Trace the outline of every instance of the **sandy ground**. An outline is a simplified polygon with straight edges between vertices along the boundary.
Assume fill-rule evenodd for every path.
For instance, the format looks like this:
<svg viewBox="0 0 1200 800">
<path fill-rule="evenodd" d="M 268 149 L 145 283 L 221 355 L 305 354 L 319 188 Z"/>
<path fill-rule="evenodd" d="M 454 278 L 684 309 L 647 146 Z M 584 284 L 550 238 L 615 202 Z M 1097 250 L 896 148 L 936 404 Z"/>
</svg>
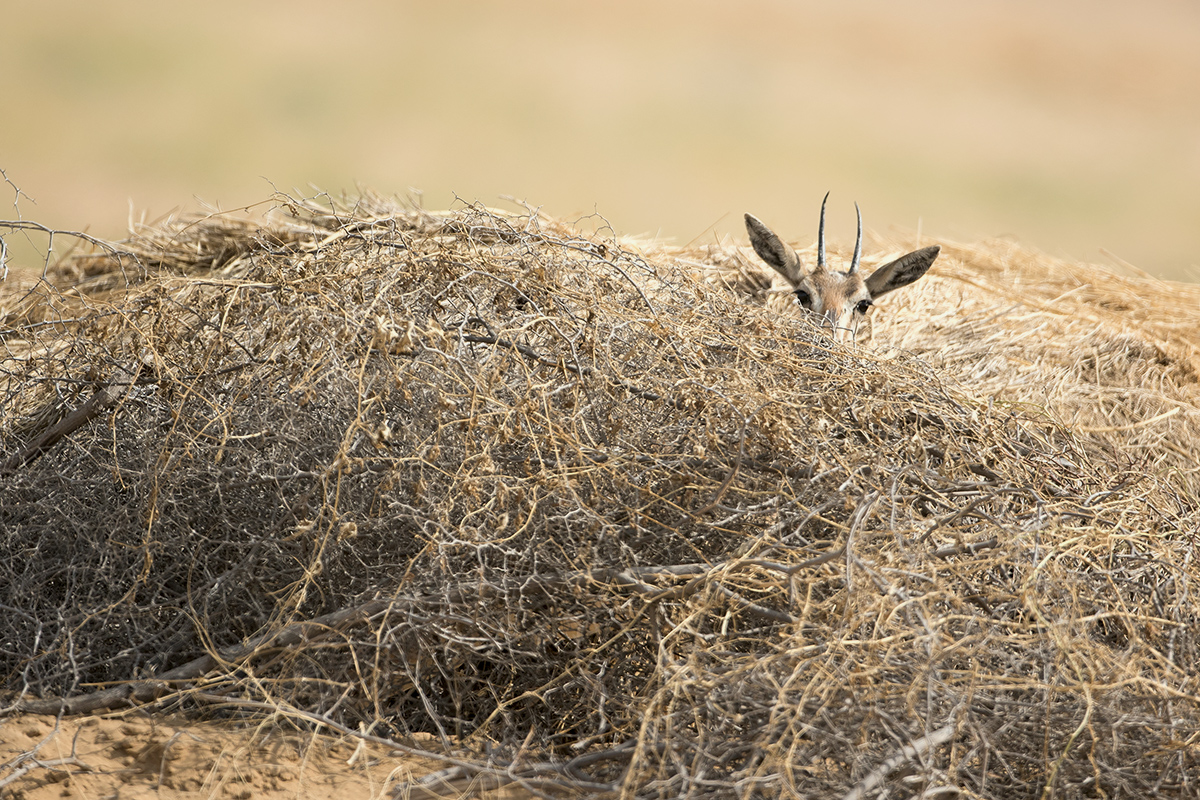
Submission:
<svg viewBox="0 0 1200 800">
<path fill-rule="evenodd" d="M 385 752 L 383 748 L 346 739 L 311 735 L 276 724 L 245 728 L 130 712 L 122 715 L 88 716 L 58 721 L 52 717 L 26 715 L 0 720 L 0 795 L 18 800 L 48 800 L 64 798 L 121 798 L 128 800 L 183 798 L 220 798 L 274 800 L 289 798 L 352 800 L 389 797 L 396 783 L 438 769 L 439 765 Z"/>
</svg>

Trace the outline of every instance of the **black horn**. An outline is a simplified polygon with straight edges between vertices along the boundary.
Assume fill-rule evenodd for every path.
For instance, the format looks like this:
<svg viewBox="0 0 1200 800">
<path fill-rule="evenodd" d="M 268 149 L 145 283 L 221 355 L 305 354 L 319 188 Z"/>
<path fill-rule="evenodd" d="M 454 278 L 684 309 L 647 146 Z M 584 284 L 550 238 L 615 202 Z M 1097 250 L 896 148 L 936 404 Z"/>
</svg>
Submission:
<svg viewBox="0 0 1200 800">
<path fill-rule="evenodd" d="M 817 260 L 818 268 L 824 268 L 826 263 L 825 256 L 825 238 L 824 240 L 826 202 L 829 195 L 828 190 L 822 202 L 818 235 L 818 245 Z"/>
<path fill-rule="evenodd" d="M 862 236 L 862 222 L 861 211 L 856 201 L 855 203 L 857 218 L 857 229 L 856 242 L 852 260 L 848 273 L 853 273 L 857 271 L 861 254 Z"/>
</svg>

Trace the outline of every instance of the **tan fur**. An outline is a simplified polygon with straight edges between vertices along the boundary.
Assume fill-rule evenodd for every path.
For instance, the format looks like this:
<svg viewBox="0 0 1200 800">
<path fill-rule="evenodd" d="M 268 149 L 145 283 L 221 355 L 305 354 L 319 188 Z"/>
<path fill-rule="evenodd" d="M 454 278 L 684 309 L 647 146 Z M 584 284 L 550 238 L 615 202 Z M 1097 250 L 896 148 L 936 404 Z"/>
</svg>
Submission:
<svg viewBox="0 0 1200 800">
<path fill-rule="evenodd" d="M 746 224 L 752 246 L 763 262 L 775 271 L 771 289 L 754 293 L 764 298 L 769 306 L 779 309 L 782 301 L 815 316 L 821 327 L 829 329 L 837 341 L 852 340 L 859 324 L 877 297 L 907 285 L 922 277 L 936 258 L 940 248 L 930 247 L 915 251 L 885 264 L 866 277 L 858 268 L 861 239 L 861 216 L 859 220 L 859 240 L 856 246 L 855 257 L 845 271 L 836 270 L 821 262 L 820 254 L 814 267 L 808 268 L 793 248 L 782 241 L 773 231 L 752 215 L 746 213 Z M 819 238 L 817 253 L 824 255 L 824 243 Z M 824 229 L 824 202 L 822 208 L 821 237 Z M 752 281 L 741 280 L 738 285 L 754 285 Z"/>
</svg>

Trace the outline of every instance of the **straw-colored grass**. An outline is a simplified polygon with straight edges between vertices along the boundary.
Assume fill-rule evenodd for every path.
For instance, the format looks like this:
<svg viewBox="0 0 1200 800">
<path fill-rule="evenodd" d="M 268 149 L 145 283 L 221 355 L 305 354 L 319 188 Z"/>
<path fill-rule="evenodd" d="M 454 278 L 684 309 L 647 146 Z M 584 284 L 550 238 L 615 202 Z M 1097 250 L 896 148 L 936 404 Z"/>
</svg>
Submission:
<svg viewBox="0 0 1200 800">
<path fill-rule="evenodd" d="M 554 219 L 471 207 L 432 214 L 366 195 L 344 203 L 284 198 L 268 220 L 172 219 L 63 265 L 60 280 L 2 300 L 0 533 L 10 557 L 0 568 L 7 708 L 75 713 L 133 703 L 233 714 L 272 714 L 402 742 L 410 732 L 439 736 L 445 771 L 400 789 L 415 796 L 518 783 L 533 791 L 650 797 L 1109 796 L 1187 795 L 1200 781 L 1200 582 L 1193 563 L 1199 517 L 1198 289 L 1054 261 L 1006 242 L 944 246 L 932 275 L 881 302 L 860 347 L 840 348 L 802 318 L 770 312 L 720 287 L 712 276 L 758 269 L 750 252 L 730 245 L 680 249 L 579 232 Z M 869 250 L 868 267 L 916 243 L 884 240 Z"/>
<path fill-rule="evenodd" d="M 1037 411 L 1061 424 L 1080 442 L 1124 457 L 1142 459 L 1155 470 L 1174 471 L 1194 492 L 1200 485 L 1200 417 L 1200 285 L 1156 280 L 1129 267 L 1125 276 L 1099 266 L 1065 262 L 1002 240 L 970 245 L 924 239 L 918 245 L 941 244 L 941 254 L 932 273 L 908 288 L 887 296 L 859 339 L 884 356 L 903 351 L 920 356 L 965 395 L 982 404 L 999 401 Z M 710 282 L 751 292 L 759 302 L 767 298 L 769 284 L 778 291 L 782 283 L 747 249 L 724 246 L 687 254 L 698 262 L 718 264 L 707 272 Z M 882 240 L 866 263 L 867 270 L 918 246 L 916 241 Z"/>
</svg>

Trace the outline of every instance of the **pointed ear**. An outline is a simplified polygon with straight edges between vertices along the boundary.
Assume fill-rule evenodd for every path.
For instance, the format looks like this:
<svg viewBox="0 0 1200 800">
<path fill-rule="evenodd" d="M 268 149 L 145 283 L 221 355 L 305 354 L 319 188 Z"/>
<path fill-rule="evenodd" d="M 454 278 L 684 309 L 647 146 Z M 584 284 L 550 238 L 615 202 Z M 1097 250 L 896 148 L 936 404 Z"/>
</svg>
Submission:
<svg viewBox="0 0 1200 800">
<path fill-rule="evenodd" d="M 745 213 L 745 221 L 751 244 L 762 260 L 794 284 L 798 283 L 803 277 L 802 263 L 793 249 L 782 241 L 778 236 L 754 216 Z"/>
<path fill-rule="evenodd" d="M 940 251 L 940 246 L 932 246 L 912 252 L 878 268 L 865 281 L 871 297 L 875 298 L 894 290 L 911 284 L 924 275 L 933 264 Z"/>
</svg>

